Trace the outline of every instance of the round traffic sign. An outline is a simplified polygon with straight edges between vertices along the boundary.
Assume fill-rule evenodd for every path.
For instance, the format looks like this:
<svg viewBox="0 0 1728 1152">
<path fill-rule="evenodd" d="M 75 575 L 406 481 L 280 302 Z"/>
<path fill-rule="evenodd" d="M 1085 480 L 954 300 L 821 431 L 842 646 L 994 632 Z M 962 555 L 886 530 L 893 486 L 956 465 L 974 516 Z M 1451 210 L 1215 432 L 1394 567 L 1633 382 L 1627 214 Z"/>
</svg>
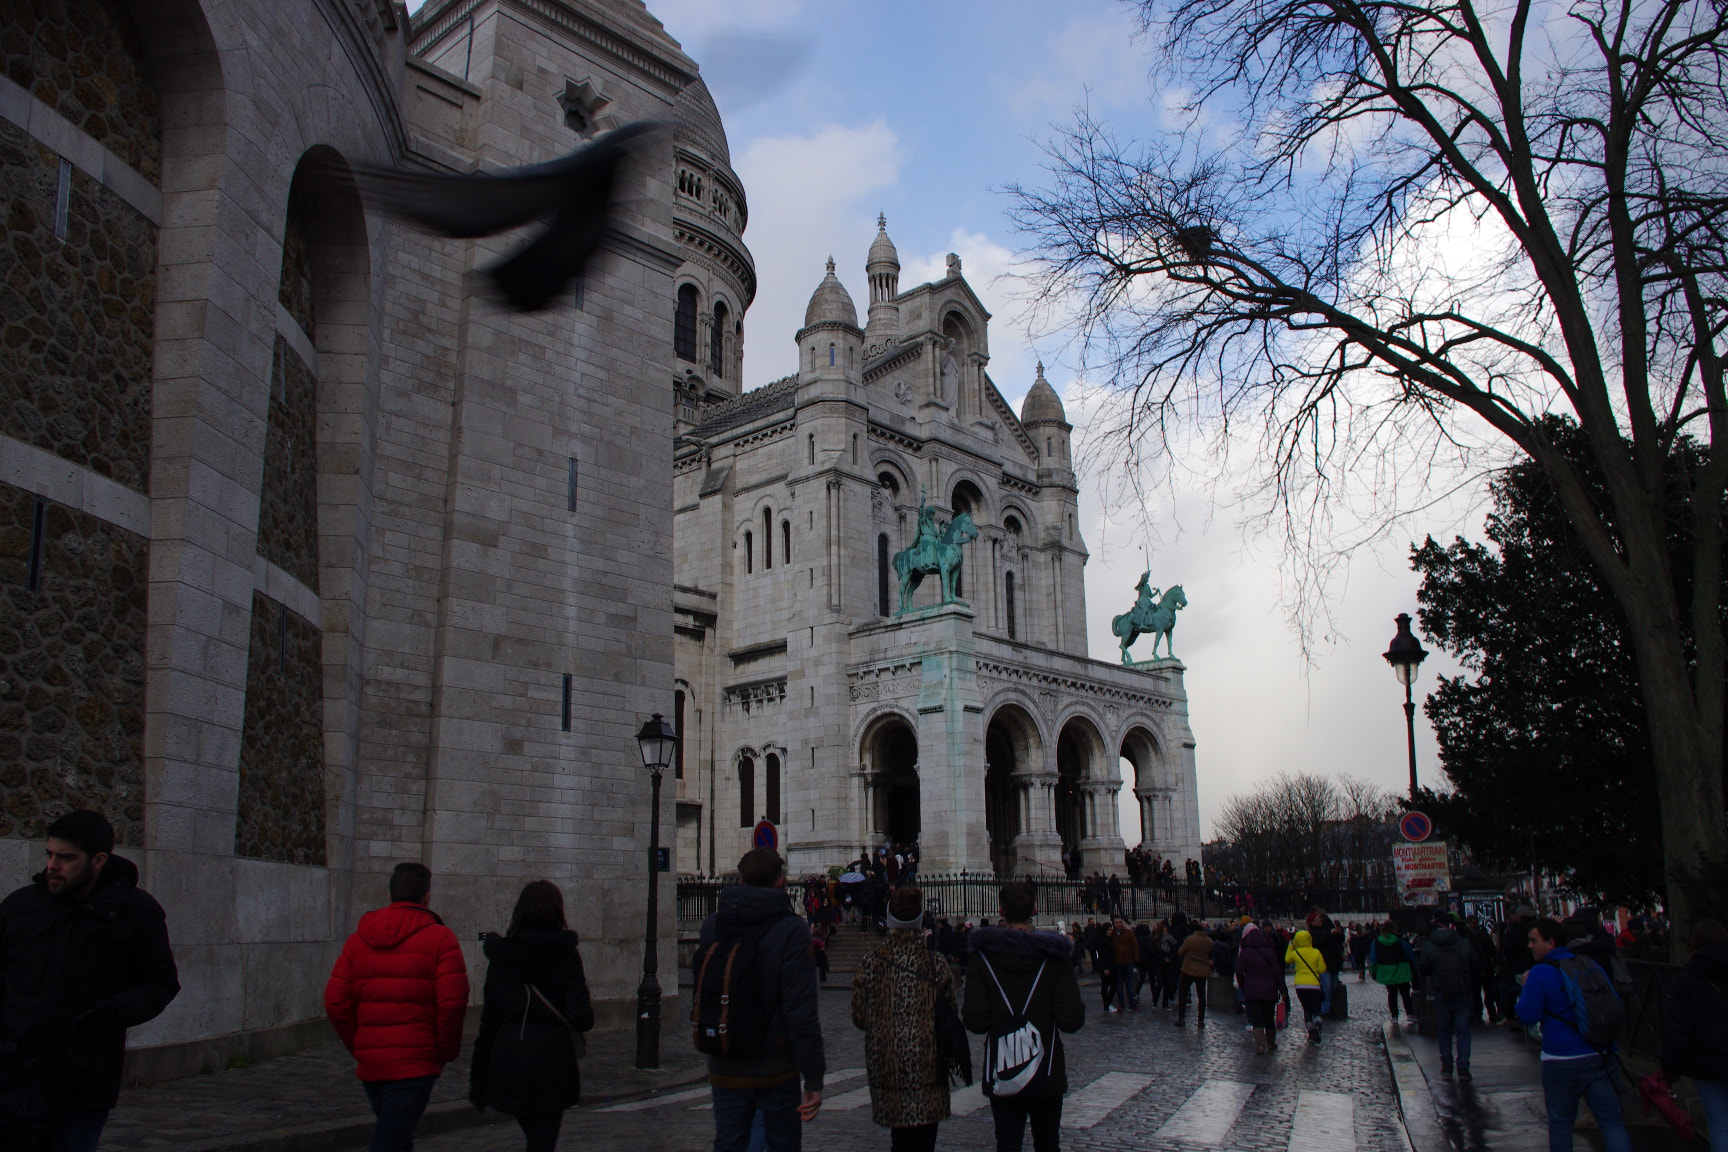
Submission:
<svg viewBox="0 0 1728 1152">
<path fill-rule="evenodd" d="M 1426 840 L 1433 832 L 1433 822 L 1427 815 L 1419 811 L 1409 811 L 1402 816 L 1399 822 L 1399 830 L 1407 841 L 1420 842 Z"/>
</svg>

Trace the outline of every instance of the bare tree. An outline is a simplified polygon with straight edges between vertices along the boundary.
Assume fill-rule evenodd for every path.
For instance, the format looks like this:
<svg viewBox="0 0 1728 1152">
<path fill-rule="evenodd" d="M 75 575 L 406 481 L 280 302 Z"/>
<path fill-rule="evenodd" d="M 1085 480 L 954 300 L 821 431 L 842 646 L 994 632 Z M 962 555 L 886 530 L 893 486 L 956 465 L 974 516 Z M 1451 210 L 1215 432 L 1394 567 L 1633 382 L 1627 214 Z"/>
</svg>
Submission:
<svg viewBox="0 0 1728 1152">
<path fill-rule="evenodd" d="M 1575 0 L 1568 6 L 1521 0 L 1482 10 L 1471 0 L 1154 0 L 1139 5 L 1168 75 L 1193 85 L 1189 122 L 1145 146 L 1127 146 L 1085 114 L 1051 148 L 1051 186 L 1013 190 L 1047 301 L 1075 306 L 1093 349 L 1106 349 L 1127 407 L 1115 432 L 1126 445 L 1168 445 L 1184 427 L 1255 426 L 1269 441 L 1274 505 L 1295 541 L 1322 548 L 1332 493 L 1384 481 L 1393 451 L 1436 459 L 1461 446 L 1499 443 L 1540 463 L 1581 543 L 1628 618 L 1654 750 L 1670 908 L 1682 939 L 1692 920 L 1728 905 L 1728 832 L 1724 820 L 1723 502 L 1728 476 L 1728 405 L 1720 343 L 1728 310 L 1723 228 L 1728 216 L 1727 6 L 1720 0 Z M 1682 435 L 1699 442 L 1701 463 L 1686 476 L 1694 554 L 1690 602 L 1677 595 L 1665 534 L 1664 472 Z M 1599 501 L 1550 436 L 1557 413 L 1581 426 L 1608 496 Z M 1446 237 L 1472 250 L 1443 259 Z M 1232 138 L 1213 127 L 1220 120 L 1243 128 Z"/>
</svg>

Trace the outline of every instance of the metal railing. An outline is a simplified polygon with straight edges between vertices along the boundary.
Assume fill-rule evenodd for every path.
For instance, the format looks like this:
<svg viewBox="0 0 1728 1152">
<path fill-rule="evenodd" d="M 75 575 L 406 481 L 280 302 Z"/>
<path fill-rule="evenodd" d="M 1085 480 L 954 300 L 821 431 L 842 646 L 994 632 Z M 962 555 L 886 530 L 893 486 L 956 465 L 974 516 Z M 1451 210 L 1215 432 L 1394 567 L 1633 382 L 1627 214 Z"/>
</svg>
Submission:
<svg viewBox="0 0 1728 1152">
<path fill-rule="evenodd" d="M 1627 964 L 1633 979 L 1633 991 L 1626 1001 L 1626 1036 L 1621 1048 L 1655 1060 L 1660 1060 L 1663 1033 L 1668 1019 L 1670 994 L 1674 982 L 1680 971 L 1677 965 L 1649 961 L 1629 960 Z"/>
</svg>

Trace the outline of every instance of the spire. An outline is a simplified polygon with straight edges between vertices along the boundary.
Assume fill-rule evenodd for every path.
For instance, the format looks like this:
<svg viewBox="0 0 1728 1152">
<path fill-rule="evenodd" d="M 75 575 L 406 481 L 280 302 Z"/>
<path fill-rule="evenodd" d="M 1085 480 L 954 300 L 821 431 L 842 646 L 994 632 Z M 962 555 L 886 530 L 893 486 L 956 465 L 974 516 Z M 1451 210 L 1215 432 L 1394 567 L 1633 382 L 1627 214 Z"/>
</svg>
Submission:
<svg viewBox="0 0 1728 1152">
<path fill-rule="evenodd" d="M 872 345 L 881 344 L 899 335 L 900 319 L 897 301 L 900 265 L 895 246 L 887 234 L 885 214 L 879 213 L 877 234 L 869 249 L 866 265 L 869 288 L 869 311 L 866 330 L 866 341 Z"/>
<path fill-rule="evenodd" d="M 806 327 L 822 322 L 835 321 L 856 327 L 857 321 L 856 311 L 851 297 L 836 275 L 836 264 L 831 255 L 826 264 L 826 274 L 814 292 L 808 304 L 805 319 Z"/>
</svg>

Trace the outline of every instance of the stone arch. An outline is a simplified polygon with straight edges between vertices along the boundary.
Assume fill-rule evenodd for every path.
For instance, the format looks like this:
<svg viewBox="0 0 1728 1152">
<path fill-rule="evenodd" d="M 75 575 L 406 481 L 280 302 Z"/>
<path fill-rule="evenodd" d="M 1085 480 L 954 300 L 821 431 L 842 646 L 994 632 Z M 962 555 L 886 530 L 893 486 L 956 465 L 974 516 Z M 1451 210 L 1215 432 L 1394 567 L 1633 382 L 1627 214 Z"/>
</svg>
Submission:
<svg viewBox="0 0 1728 1152">
<path fill-rule="evenodd" d="M 1107 757 L 1100 724 L 1084 709 L 1070 709 L 1057 727 L 1056 751 L 1057 781 L 1054 800 L 1054 812 L 1057 832 L 1072 867 L 1077 857 L 1081 870 L 1106 867 L 1110 862 L 1097 857 L 1098 841 L 1114 834 L 1107 825 L 1113 822 L 1113 813 L 1104 813 L 1098 785 L 1114 776 L 1116 757 Z"/>
<path fill-rule="evenodd" d="M 921 834 L 921 786 L 918 762 L 919 751 L 918 732 L 916 722 L 899 709 L 889 709 L 878 713 L 868 722 L 860 737 L 859 758 L 869 789 L 870 836 L 875 842 L 916 845 Z"/>
<path fill-rule="evenodd" d="M 997 701 L 985 724 L 985 793 L 986 829 L 992 864 L 998 875 L 1010 875 L 1020 870 L 1020 838 L 1032 828 L 1033 821 L 1026 795 L 1033 786 L 1025 778 L 1042 774 L 1044 763 L 1044 739 L 1032 707 L 1014 698 Z"/>
<path fill-rule="evenodd" d="M 757 776 L 762 763 L 762 757 L 758 749 L 751 745 L 743 745 L 736 749 L 731 757 L 735 787 L 734 797 L 738 810 L 738 828 L 751 828 L 755 825 L 758 802 Z"/>
<path fill-rule="evenodd" d="M 967 472 L 958 470 L 951 479 L 948 502 L 951 510 L 956 515 L 962 512 L 968 513 L 976 523 L 987 524 L 992 522 L 991 511 L 984 487 Z"/>
<path fill-rule="evenodd" d="M 914 473 L 900 456 L 890 450 L 878 448 L 870 454 L 870 465 L 872 475 L 879 486 L 884 472 L 892 477 L 894 484 L 893 496 L 897 502 L 909 495 L 913 487 L 911 479 Z"/>
<path fill-rule="evenodd" d="M 1164 790 L 1166 778 L 1161 742 L 1148 721 L 1131 719 L 1117 742 L 1119 761 L 1131 766 L 1133 791 L 1140 820 L 1139 844 L 1149 846 L 1160 839 L 1158 804 L 1169 802 Z"/>
<path fill-rule="evenodd" d="M 675 287 L 673 349 L 676 359 L 694 363 L 698 361 L 698 347 L 697 338 L 701 291 L 697 284 L 688 279 Z"/>
</svg>

